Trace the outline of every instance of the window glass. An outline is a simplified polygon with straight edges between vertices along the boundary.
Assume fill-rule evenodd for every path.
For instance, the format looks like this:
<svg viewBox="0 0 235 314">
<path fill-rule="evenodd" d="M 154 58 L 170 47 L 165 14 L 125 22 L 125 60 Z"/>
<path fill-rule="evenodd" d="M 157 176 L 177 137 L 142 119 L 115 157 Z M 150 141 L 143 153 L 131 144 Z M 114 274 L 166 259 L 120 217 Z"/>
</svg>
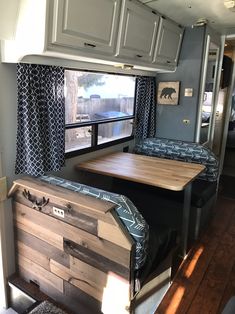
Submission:
<svg viewBox="0 0 235 314">
<path fill-rule="evenodd" d="M 129 116 L 134 114 L 134 103 L 135 81 L 135 77 L 109 74 L 94 73 L 77 71 L 65 70 L 65 77 L 66 117 L 66 124 L 76 123 L 74 122 L 92 121 L 100 119 L 115 118 Z M 79 120 L 81 116 L 83 120 Z"/>
<path fill-rule="evenodd" d="M 107 123 L 99 125 L 98 134 L 98 144 L 106 143 L 115 140 L 125 137 L 131 136 L 132 132 L 132 128 L 133 120 L 124 120 L 126 121 L 121 121 L 109 123 Z"/>
<path fill-rule="evenodd" d="M 80 149 L 91 147 L 91 126 L 85 126 L 87 127 L 82 127 L 71 129 L 67 129 L 65 133 L 65 152 L 70 152 L 75 150 Z"/>
<path fill-rule="evenodd" d="M 135 85 L 136 78 L 132 76 L 88 72 L 71 70 L 65 70 L 65 122 L 66 126 L 70 125 L 70 129 L 66 129 L 66 152 L 77 150 L 84 148 L 91 147 L 93 143 L 100 144 L 131 136 L 134 116 L 134 107 Z M 93 124 L 98 124 L 98 128 L 93 128 L 93 133 L 89 132 Z M 78 128 L 78 124 L 85 124 L 86 126 Z M 118 119 L 122 121 L 112 121 L 111 123 L 110 119 Z M 91 137 L 97 138 L 93 141 Z M 74 123 L 74 128 L 72 128 Z"/>
</svg>

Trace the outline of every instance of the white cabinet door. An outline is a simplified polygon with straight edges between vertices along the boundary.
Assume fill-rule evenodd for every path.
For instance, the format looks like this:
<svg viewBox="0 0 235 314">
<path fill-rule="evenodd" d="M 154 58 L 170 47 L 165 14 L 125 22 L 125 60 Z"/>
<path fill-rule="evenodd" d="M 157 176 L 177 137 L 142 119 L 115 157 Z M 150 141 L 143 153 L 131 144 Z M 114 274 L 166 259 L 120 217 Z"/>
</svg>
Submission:
<svg viewBox="0 0 235 314">
<path fill-rule="evenodd" d="M 161 17 L 157 39 L 155 51 L 154 56 L 154 63 L 161 64 L 177 65 L 183 34 L 183 28 L 181 27 L 177 24 L 163 17 Z"/>
<path fill-rule="evenodd" d="M 115 54 L 116 44 L 116 36 L 118 28 L 118 23 L 120 7 L 120 0 L 54 0 L 53 19 L 52 44 L 57 44 L 60 46 L 68 47 L 86 51 L 90 51 L 95 53 L 100 52 L 107 55 L 111 55 Z"/>
<path fill-rule="evenodd" d="M 158 14 L 152 12 L 151 10 L 140 3 L 132 0 L 124 0 L 122 6 L 120 26 L 119 33 L 117 49 L 116 55 L 124 58 L 126 57 L 132 60 L 136 60 L 150 63 L 152 62 L 158 25 L 160 18 Z"/>
</svg>

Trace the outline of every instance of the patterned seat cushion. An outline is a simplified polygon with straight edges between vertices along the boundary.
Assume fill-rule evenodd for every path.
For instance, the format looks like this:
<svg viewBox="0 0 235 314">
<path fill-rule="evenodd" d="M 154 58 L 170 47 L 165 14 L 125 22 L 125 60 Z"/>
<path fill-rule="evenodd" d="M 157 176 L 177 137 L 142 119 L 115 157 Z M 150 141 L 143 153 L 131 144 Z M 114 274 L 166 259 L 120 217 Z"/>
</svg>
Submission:
<svg viewBox="0 0 235 314">
<path fill-rule="evenodd" d="M 195 163 L 203 164 L 206 168 L 204 172 L 199 175 L 199 178 L 205 180 L 213 182 L 217 180 L 218 174 L 218 170 L 219 163 L 217 158 L 212 151 L 208 148 L 197 143 L 166 139 L 164 138 L 148 138 L 139 141 L 136 145 L 134 149 L 134 153 L 171 159 Z"/>
<path fill-rule="evenodd" d="M 149 227 L 145 220 L 138 210 L 130 200 L 125 196 L 109 192 L 82 184 L 57 177 L 53 176 L 42 176 L 38 178 L 51 184 L 56 185 L 87 195 L 116 204 L 115 210 L 121 221 L 135 241 L 136 246 L 135 253 L 135 270 L 140 269 L 144 264 L 146 259 L 148 247 L 149 235 Z"/>
</svg>

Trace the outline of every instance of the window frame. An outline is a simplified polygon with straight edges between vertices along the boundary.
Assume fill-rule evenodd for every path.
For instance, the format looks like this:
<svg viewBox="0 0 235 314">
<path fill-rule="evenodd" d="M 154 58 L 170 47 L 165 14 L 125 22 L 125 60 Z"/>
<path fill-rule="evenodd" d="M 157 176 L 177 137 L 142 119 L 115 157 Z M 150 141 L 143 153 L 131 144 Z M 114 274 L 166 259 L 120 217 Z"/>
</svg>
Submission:
<svg viewBox="0 0 235 314">
<path fill-rule="evenodd" d="M 66 124 L 65 122 L 65 131 L 71 129 L 79 128 L 88 126 L 92 128 L 91 135 L 91 146 L 89 147 L 74 150 L 69 152 L 65 152 L 65 159 L 70 158 L 85 154 L 105 148 L 127 142 L 134 139 L 133 130 L 134 132 L 134 127 L 132 129 L 132 135 L 124 137 L 100 144 L 98 144 L 98 129 L 99 125 L 109 123 L 129 120 L 133 120 L 133 126 L 134 126 L 136 117 L 136 97 L 137 87 L 135 82 L 133 115 L 129 115 L 125 117 L 102 119 L 91 121 L 81 122 Z M 112 75 L 116 75 L 133 77 L 137 78 L 137 76 L 135 75 L 115 73 L 109 72 L 97 71 L 78 69 L 64 68 L 66 70 L 95 73 L 100 73 Z"/>
</svg>

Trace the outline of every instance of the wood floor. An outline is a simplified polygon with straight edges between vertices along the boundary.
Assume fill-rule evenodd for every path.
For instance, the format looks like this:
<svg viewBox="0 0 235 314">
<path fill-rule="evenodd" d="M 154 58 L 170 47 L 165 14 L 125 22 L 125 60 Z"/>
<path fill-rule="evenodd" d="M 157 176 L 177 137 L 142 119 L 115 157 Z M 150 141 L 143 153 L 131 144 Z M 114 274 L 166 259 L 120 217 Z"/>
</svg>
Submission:
<svg viewBox="0 0 235 314">
<path fill-rule="evenodd" d="M 220 314 L 229 298 L 235 294 L 235 199 L 228 199 L 220 195 L 216 205 L 215 215 L 211 222 L 202 235 L 200 239 L 190 251 L 186 260 L 184 261 L 174 279 L 172 285 L 165 296 L 155 313 L 156 314 Z"/>
</svg>

